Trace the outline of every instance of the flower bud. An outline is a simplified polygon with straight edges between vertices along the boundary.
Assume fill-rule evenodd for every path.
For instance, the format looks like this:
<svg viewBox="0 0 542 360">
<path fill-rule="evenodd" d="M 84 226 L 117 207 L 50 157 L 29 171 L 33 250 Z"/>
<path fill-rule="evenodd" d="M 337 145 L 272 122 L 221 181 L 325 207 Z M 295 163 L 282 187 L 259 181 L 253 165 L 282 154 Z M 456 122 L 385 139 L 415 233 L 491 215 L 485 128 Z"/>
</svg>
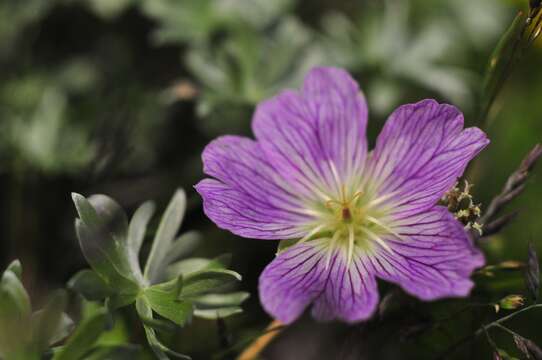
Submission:
<svg viewBox="0 0 542 360">
<path fill-rule="evenodd" d="M 513 310 L 523 306 L 525 300 L 524 296 L 512 294 L 514 295 L 509 295 L 500 300 L 499 303 L 500 308 L 508 310 Z"/>
</svg>

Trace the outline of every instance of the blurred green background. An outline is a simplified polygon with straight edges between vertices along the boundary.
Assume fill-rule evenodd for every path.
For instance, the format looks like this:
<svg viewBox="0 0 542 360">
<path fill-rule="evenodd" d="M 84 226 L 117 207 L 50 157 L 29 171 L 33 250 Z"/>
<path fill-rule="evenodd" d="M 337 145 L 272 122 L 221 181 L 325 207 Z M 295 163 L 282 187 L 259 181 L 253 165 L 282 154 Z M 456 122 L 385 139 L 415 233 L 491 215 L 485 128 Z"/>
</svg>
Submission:
<svg viewBox="0 0 542 360">
<path fill-rule="evenodd" d="M 344 66 L 357 78 L 369 101 L 371 143 L 388 115 L 397 105 L 430 97 L 461 107 L 469 125 L 475 125 L 479 109 L 482 79 L 490 53 L 519 8 L 526 8 L 528 1 L 464 0 L 359 1 L 233 0 L 1 0 L 0 13 L 0 269 L 14 258 L 20 258 L 25 268 L 25 284 L 38 303 L 52 289 L 63 286 L 72 273 L 86 266 L 77 244 L 73 228 L 75 214 L 69 192 L 109 194 L 129 210 L 147 199 L 155 199 L 163 206 L 179 185 L 188 191 L 189 210 L 182 229 L 203 231 L 205 242 L 199 253 L 209 256 L 233 252 L 234 269 L 244 275 L 243 287 L 253 295 L 246 305 L 246 313 L 228 321 L 230 328 L 249 333 L 270 321 L 258 305 L 257 277 L 274 255 L 276 243 L 241 239 L 218 229 L 202 214 L 201 201 L 191 186 L 203 177 L 200 155 L 205 144 L 220 134 L 250 134 L 250 121 L 254 105 L 285 87 L 297 87 L 306 71 L 314 65 Z M 530 148 L 542 139 L 542 43 L 538 42 L 512 74 L 496 102 L 486 129 L 492 142 L 472 169 L 475 199 L 485 205 Z M 539 170 L 531 176 L 526 192 L 508 208 L 522 210 L 519 218 L 503 233 L 485 245 L 489 260 L 524 259 L 527 240 L 536 240 L 542 253 L 542 201 Z M 201 321 L 182 333 L 177 347 L 197 357 L 209 350 L 209 343 L 195 341 L 217 325 Z M 509 285 L 520 292 L 522 284 L 516 281 Z"/>
</svg>

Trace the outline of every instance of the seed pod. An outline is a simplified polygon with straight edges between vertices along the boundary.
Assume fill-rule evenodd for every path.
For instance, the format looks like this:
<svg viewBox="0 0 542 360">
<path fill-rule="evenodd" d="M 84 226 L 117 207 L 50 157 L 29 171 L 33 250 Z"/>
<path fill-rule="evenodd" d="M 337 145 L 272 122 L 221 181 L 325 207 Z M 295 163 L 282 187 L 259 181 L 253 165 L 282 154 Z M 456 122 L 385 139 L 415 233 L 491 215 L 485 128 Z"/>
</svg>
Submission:
<svg viewBox="0 0 542 360">
<path fill-rule="evenodd" d="M 540 276 L 539 261 L 537 253 L 535 247 L 533 243 L 529 243 L 527 265 L 525 273 L 525 278 L 526 286 L 534 301 L 537 302 L 539 297 L 540 285 Z"/>
</svg>

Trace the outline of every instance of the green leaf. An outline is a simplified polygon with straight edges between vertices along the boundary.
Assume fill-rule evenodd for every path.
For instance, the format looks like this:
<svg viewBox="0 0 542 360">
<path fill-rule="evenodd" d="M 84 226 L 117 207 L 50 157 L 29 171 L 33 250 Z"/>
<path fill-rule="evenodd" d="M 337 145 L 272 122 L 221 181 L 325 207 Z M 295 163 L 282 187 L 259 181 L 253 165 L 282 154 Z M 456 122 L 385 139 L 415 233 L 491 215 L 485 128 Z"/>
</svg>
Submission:
<svg viewBox="0 0 542 360">
<path fill-rule="evenodd" d="M 152 283 L 154 283 L 162 276 L 162 272 L 165 267 L 164 259 L 170 250 L 171 245 L 175 235 L 179 230 L 186 208 L 186 195 L 182 189 L 178 189 L 169 204 L 163 216 L 156 234 L 146 265 L 144 273 L 144 277 Z"/>
<path fill-rule="evenodd" d="M 164 261 L 167 265 L 181 258 L 186 256 L 195 250 L 201 239 L 201 235 L 195 231 L 190 231 L 179 236 L 172 244 Z"/>
<path fill-rule="evenodd" d="M 229 264 L 231 260 L 231 254 L 224 254 L 214 259 L 198 258 L 191 258 L 179 261 L 169 266 L 167 270 L 168 274 L 168 278 L 173 278 L 181 275 L 185 276 L 199 271 L 217 269 L 225 269 Z"/>
<path fill-rule="evenodd" d="M 141 268 L 139 262 L 139 254 L 147 229 L 148 224 L 155 211 L 155 206 L 153 202 L 149 201 L 141 205 L 135 212 L 129 224 L 128 235 L 129 261 L 133 272 L 137 273 L 138 278 L 142 278 Z"/>
<path fill-rule="evenodd" d="M 49 341 L 49 345 L 55 344 L 65 339 L 74 329 L 75 325 L 73 321 L 66 313 L 62 313 L 61 318 L 56 329 L 51 336 Z"/>
<path fill-rule="evenodd" d="M 29 296 L 19 278 L 15 273 L 10 270 L 6 270 L 3 275 L 0 281 L 0 315 L 4 314 L 13 317 L 17 317 L 21 319 L 25 319 L 29 317 L 31 313 L 31 306 Z"/>
<path fill-rule="evenodd" d="M 193 308 L 193 304 L 189 301 L 179 300 L 179 296 L 182 286 L 182 277 L 178 277 L 180 278 L 164 283 L 152 286 L 144 290 L 144 295 L 152 309 L 161 316 L 168 319 L 181 326 L 187 323 L 191 319 Z"/>
<path fill-rule="evenodd" d="M 81 220 L 76 220 L 76 229 L 82 251 L 85 257 L 94 270 L 98 273 L 111 285 L 122 288 L 133 287 L 137 282 L 128 262 L 126 238 L 127 234 L 127 221 L 125 213 L 115 201 L 103 195 L 95 195 L 87 199 L 81 195 L 73 193 L 72 197 Z"/>
<path fill-rule="evenodd" d="M 181 293 L 181 298 L 189 298 L 223 290 L 229 287 L 234 281 L 241 281 L 242 278 L 240 274 L 230 270 L 218 269 L 211 270 L 206 270 L 197 272 L 187 276 L 184 281 Z"/>
<path fill-rule="evenodd" d="M 113 294 L 113 292 L 100 276 L 96 272 L 86 269 L 78 272 L 69 280 L 67 286 L 83 296 L 86 300 L 93 301 L 97 301 L 102 300 Z"/>
<path fill-rule="evenodd" d="M 101 334 L 105 329 L 107 321 L 107 312 L 105 309 L 101 309 L 92 316 L 82 321 L 68 341 L 59 351 L 54 354 L 53 360 L 74 360 L 81 359 L 91 348 L 96 342 Z"/>
<path fill-rule="evenodd" d="M 93 349 L 91 353 L 85 356 L 85 360 L 112 360 L 110 359 L 119 360 L 131 360 L 135 358 L 140 352 L 140 346 L 134 345 L 114 345 L 110 346 L 100 346 Z"/>
<path fill-rule="evenodd" d="M 127 271 L 122 269 L 122 262 L 114 251 L 114 248 L 105 249 L 100 243 L 102 236 L 99 234 L 90 230 L 88 226 L 77 218 L 76 223 L 76 230 L 85 257 L 95 271 L 106 282 L 108 287 L 116 289 L 123 293 L 137 293 L 140 287 L 132 276 L 122 274 Z"/>
<path fill-rule="evenodd" d="M 213 309 L 228 307 L 233 307 L 238 306 L 246 300 L 250 295 L 248 292 L 231 292 L 233 293 L 219 294 L 211 294 L 203 295 L 194 299 L 194 304 L 198 310 Z"/>
<path fill-rule="evenodd" d="M 224 307 L 226 308 L 210 309 L 197 309 L 194 311 L 194 315 L 201 318 L 210 320 L 214 320 L 231 316 L 242 312 L 242 309 L 239 307 Z"/>
<path fill-rule="evenodd" d="M 29 297 L 20 280 L 15 273 L 10 270 L 6 270 L 3 274 L 0 283 L 0 354 L 3 354 L 7 358 L 9 354 L 15 358 L 20 354 L 25 353 L 29 358 L 33 359 L 32 355 L 33 351 L 30 346 L 31 332 L 28 330 L 30 325 L 31 307 Z"/>
<path fill-rule="evenodd" d="M 22 278 L 22 266 L 19 260 L 17 259 L 16 259 L 9 264 L 6 270 L 8 270 L 14 273 L 19 279 L 20 281 Z"/>
<path fill-rule="evenodd" d="M 59 333 L 65 332 L 64 324 L 62 322 L 67 302 L 67 295 L 65 291 L 61 290 L 51 296 L 45 307 L 40 311 L 34 314 L 32 318 L 33 332 L 33 338 L 37 351 L 42 352 L 46 350 L 53 341 L 56 336 L 57 338 Z"/>
<path fill-rule="evenodd" d="M 157 337 L 155 330 L 152 327 L 144 325 L 144 329 L 147 337 L 147 340 L 153 352 L 159 360 L 169 360 L 168 354 L 184 360 L 190 360 L 192 359 L 188 356 L 176 353 L 162 344 Z M 152 319 L 153 315 L 152 309 L 148 303 L 148 299 L 145 297 L 139 297 L 136 301 L 136 308 L 138 315 L 142 318 L 148 319 Z"/>
</svg>

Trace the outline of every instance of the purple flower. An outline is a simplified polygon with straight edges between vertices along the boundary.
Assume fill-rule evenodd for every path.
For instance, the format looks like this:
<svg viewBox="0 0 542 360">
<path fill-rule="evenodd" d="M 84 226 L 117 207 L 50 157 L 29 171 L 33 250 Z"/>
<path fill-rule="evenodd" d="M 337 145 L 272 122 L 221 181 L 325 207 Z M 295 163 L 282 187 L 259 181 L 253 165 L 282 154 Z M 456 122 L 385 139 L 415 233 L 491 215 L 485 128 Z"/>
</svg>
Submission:
<svg viewBox="0 0 542 360">
<path fill-rule="evenodd" d="M 293 239 L 293 245 L 281 250 L 261 275 L 259 285 L 261 303 L 270 314 L 284 323 L 291 323 L 312 303 L 312 315 L 319 320 L 338 319 L 353 323 L 370 317 L 379 302 L 376 277 L 397 284 L 407 292 L 423 300 L 466 296 L 474 284 L 469 278 L 473 270 L 485 263 L 482 254 L 475 248 L 463 227 L 438 201 L 464 171 L 467 164 L 489 141 L 479 128 L 463 128 L 463 116 L 455 107 L 429 100 L 401 106 L 391 114 L 378 138 L 374 150 L 368 153 L 366 136 L 367 104 L 356 82 L 344 70 L 333 68 L 315 68 L 308 74 L 300 91 L 288 90 L 258 105 L 252 125 L 257 140 L 236 136 L 222 136 L 210 143 L 203 152 L 204 172 L 215 179 L 205 179 L 195 186 L 203 198 L 205 214 L 220 227 L 243 237 L 262 239 Z"/>
</svg>

